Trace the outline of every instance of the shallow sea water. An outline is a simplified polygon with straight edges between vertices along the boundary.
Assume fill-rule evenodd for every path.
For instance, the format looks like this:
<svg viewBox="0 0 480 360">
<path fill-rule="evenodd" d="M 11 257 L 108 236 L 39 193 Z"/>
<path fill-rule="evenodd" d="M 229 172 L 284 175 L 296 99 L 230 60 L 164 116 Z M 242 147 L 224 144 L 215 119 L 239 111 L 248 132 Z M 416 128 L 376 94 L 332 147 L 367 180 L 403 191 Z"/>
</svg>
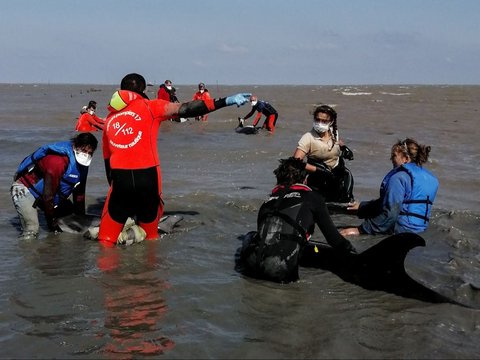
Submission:
<svg viewBox="0 0 480 360">
<path fill-rule="evenodd" d="M 105 106 L 116 87 L 83 85 L 0 85 L 1 158 L 0 187 L 1 254 L 0 259 L 0 358 L 140 358 L 154 356 L 168 358 L 476 358 L 480 352 L 480 312 L 476 309 L 448 303 L 433 303 L 380 291 L 367 290 L 320 269 L 302 268 L 298 283 L 282 285 L 247 278 L 234 271 L 234 254 L 240 245 L 239 236 L 255 228 L 257 211 L 276 181 L 272 172 L 280 158 L 291 156 L 301 135 L 311 128 L 311 111 L 317 103 L 336 104 L 341 139 L 354 151 L 355 159 L 347 164 L 355 177 L 355 195 L 358 200 L 376 198 L 382 177 L 390 169 L 389 150 L 394 141 L 410 136 L 432 147 L 431 162 L 426 165 L 441 179 L 430 230 L 424 235 L 428 246 L 414 249 L 406 258 L 407 270 L 440 291 L 478 305 L 476 287 L 480 284 L 478 231 L 480 224 L 480 199 L 478 126 L 480 86 L 211 86 L 210 91 L 215 98 L 247 90 L 272 103 L 280 113 L 275 134 L 242 135 L 234 132 L 238 117 L 249 112 L 249 106 L 224 108 L 210 115 L 208 122 L 163 122 L 158 141 L 162 168 L 166 214 L 181 214 L 184 218 L 174 232 L 157 241 L 106 250 L 78 235 L 64 233 L 55 236 L 42 229 L 38 241 L 18 241 L 19 225 L 9 194 L 13 173 L 21 160 L 44 143 L 71 138 L 80 108 L 91 100 L 97 100 L 99 117 L 107 115 Z M 98 212 L 108 190 L 100 152 L 95 154 L 87 184 L 87 202 L 91 212 Z M 178 85 L 179 100 L 189 100 L 196 86 Z M 334 216 L 337 226 L 359 224 L 354 217 Z M 157 89 L 151 86 L 149 96 L 154 97 Z"/>
</svg>

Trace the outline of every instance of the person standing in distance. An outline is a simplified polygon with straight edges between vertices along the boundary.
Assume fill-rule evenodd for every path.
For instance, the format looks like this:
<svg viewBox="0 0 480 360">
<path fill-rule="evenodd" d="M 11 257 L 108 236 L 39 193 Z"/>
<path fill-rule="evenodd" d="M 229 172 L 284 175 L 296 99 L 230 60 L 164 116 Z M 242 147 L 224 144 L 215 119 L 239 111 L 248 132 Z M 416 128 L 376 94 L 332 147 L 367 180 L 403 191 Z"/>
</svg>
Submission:
<svg viewBox="0 0 480 360">
<path fill-rule="evenodd" d="M 157 93 L 157 99 L 160 99 L 174 103 L 178 103 L 179 101 L 176 95 L 176 90 L 173 86 L 171 80 L 165 80 L 164 84 L 161 84 Z"/>
<path fill-rule="evenodd" d="M 193 100 L 207 100 L 211 99 L 210 93 L 209 92 L 206 88 L 204 83 L 200 83 L 198 86 L 198 90 L 194 95 L 192 99 Z M 207 121 L 208 119 L 208 114 L 204 114 L 206 115 L 196 117 L 195 120 L 200 121 Z"/>
</svg>

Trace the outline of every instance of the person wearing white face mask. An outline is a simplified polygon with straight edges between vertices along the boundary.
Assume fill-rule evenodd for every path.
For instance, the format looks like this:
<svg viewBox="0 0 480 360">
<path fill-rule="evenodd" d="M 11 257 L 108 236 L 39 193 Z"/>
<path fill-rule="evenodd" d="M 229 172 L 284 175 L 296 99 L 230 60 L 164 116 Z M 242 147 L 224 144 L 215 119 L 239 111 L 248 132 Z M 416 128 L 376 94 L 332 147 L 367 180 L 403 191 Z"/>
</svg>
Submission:
<svg viewBox="0 0 480 360">
<path fill-rule="evenodd" d="M 41 147 L 23 160 L 17 169 L 11 189 L 12 200 L 19 217 L 22 230 L 21 239 L 32 239 L 38 236 L 39 228 L 38 209 L 43 210 L 49 231 L 57 233 L 63 231 L 58 224 L 58 218 L 73 213 L 80 215 L 85 215 L 85 193 L 88 170 L 93 154 L 97 147 L 99 141 L 90 133 L 79 133 L 69 141 L 47 144 Z M 68 198 L 72 195 L 72 201 Z"/>
<path fill-rule="evenodd" d="M 261 118 L 262 114 L 266 117 L 262 127 L 269 131 L 269 132 L 273 134 L 275 129 L 276 122 L 278 118 L 278 113 L 276 109 L 272 105 L 265 101 L 259 100 L 256 95 L 252 95 L 250 100 L 252 107 L 251 111 L 246 115 L 242 118 L 238 118 L 240 127 L 244 127 L 244 121 L 252 116 L 256 112 L 257 112 L 256 116 L 253 122 L 253 126 L 256 127 Z"/>
<path fill-rule="evenodd" d="M 164 84 L 161 84 L 157 93 L 157 99 L 161 99 L 173 103 L 179 103 L 179 101 L 176 95 L 176 90 L 174 86 L 173 88 L 172 81 L 170 80 L 165 80 Z"/>
<path fill-rule="evenodd" d="M 321 192 L 327 202 L 336 202 L 347 203 L 354 200 L 353 193 L 353 178 L 348 168 L 345 167 L 344 158 L 351 160 L 353 159 L 353 153 L 339 140 L 337 126 L 337 112 L 331 107 L 327 105 L 321 105 L 314 110 L 312 130 L 304 134 L 299 141 L 293 156 L 299 159 L 307 159 L 306 169 L 309 173 L 307 180 L 307 185 L 317 191 Z"/>
<path fill-rule="evenodd" d="M 194 94 L 192 99 L 193 101 L 198 100 L 207 100 L 211 99 L 211 98 L 210 94 L 204 83 L 199 83 L 198 86 L 198 91 Z M 207 121 L 208 119 L 208 113 L 204 115 L 195 117 L 195 120 L 200 121 Z"/>
<path fill-rule="evenodd" d="M 79 117 L 76 125 L 75 130 L 81 132 L 91 132 L 101 130 L 103 130 L 105 120 L 97 116 L 95 112 L 96 110 L 96 102 L 92 100 L 89 102 L 88 106 L 84 106 L 80 112 L 81 116 Z"/>
</svg>

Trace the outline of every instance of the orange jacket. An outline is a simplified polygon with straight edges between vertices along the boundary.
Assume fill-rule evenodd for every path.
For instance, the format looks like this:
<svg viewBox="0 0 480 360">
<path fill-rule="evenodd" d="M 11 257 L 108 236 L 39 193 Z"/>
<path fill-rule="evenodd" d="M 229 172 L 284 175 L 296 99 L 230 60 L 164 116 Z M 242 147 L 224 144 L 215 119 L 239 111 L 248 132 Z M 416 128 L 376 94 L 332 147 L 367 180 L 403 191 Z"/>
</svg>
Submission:
<svg viewBox="0 0 480 360">
<path fill-rule="evenodd" d="M 193 97 L 192 100 L 204 100 L 211 99 L 211 97 L 207 89 L 203 93 L 199 91 L 196 92 Z"/>
<path fill-rule="evenodd" d="M 92 132 L 100 130 L 98 129 L 102 130 L 105 122 L 104 120 L 100 118 L 95 114 L 91 115 L 90 113 L 86 112 L 81 115 L 78 120 L 75 129 L 76 131 L 85 132 Z"/>
<path fill-rule="evenodd" d="M 171 106 L 179 106 L 175 104 L 160 99 L 150 100 L 144 98 L 138 94 L 127 90 L 121 90 L 115 92 L 108 108 L 110 112 L 106 119 L 103 134 L 103 153 L 104 159 L 109 159 L 111 169 L 143 169 L 159 165 L 159 160 L 157 148 L 157 138 L 160 122 L 170 119 L 171 115 L 167 116 L 166 113 Z"/>
</svg>

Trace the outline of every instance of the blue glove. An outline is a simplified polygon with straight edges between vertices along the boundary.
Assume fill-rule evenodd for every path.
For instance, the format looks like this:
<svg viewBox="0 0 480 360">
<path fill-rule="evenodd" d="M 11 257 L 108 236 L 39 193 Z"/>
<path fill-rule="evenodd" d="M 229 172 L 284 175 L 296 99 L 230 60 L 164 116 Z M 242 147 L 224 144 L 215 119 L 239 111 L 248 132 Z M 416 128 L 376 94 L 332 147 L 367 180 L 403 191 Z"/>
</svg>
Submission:
<svg viewBox="0 0 480 360">
<path fill-rule="evenodd" d="M 233 95 L 226 98 L 226 105 L 229 106 L 235 104 L 239 107 L 249 101 L 250 97 L 251 97 L 251 93 L 241 93 L 239 94 Z"/>
</svg>

